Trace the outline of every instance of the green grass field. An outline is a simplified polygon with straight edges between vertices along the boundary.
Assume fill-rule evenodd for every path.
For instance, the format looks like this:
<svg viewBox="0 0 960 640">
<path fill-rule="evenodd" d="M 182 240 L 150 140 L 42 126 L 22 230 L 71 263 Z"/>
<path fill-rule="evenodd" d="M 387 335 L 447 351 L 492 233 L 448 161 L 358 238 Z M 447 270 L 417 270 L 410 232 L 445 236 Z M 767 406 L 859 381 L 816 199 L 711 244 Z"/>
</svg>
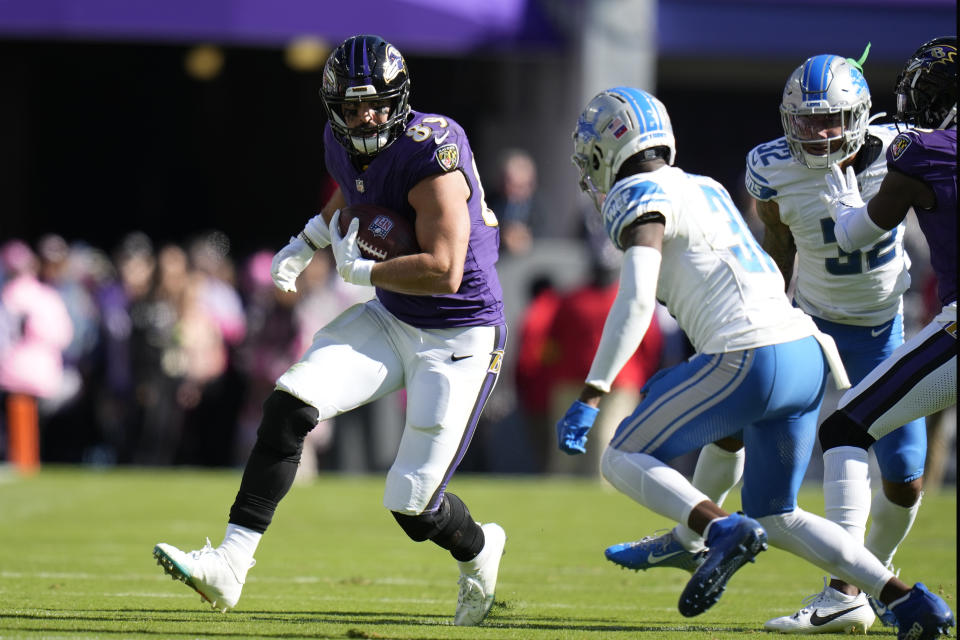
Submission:
<svg viewBox="0 0 960 640">
<path fill-rule="evenodd" d="M 381 504 L 382 477 L 330 475 L 291 490 L 262 543 L 237 610 L 224 614 L 212 611 L 190 588 L 165 576 L 150 554 L 155 543 L 164 541 L 186 549 L 200 548 L 206 535 L 217 545 L 222 537 L 228 510 L 239 483 L 239 473 L 186 470 L 95 470 L 47 467 L 35 477 L 23 478 L 6 471 L 0 479 L 0 638 L 204 638 L 575 639 L 663 638 L 720 639 L 764 636 L 762 621 L 797 609 L 803 597 L 821 589 L 822 571 L 774 548 L 736 574 L 719 604 L 701 616 L 687 620 L 676 611 L 676 602 L 688 574 L 672 569 L 637 574 L 619 569 L 602 558 L 604 547 L 670 526 L 668 522 L 596 482 L 575 479 L 456 476 L 450 488 L 467 501 L 477 519 L 500 521 L 509 535 L 494 608 L 482 628 L 454 628 L 457 568 L 450 556 L 429 543 L 416 544 L 407 540 Z M 896 558 L 906 582 L 923 581 L 956 608 L 956 494 L 952 491 L 927 496 L 913 531 Z M 823 500 L 813 487 L 801 495 L 801 506 L 821 513 Z M 894 637 L 877 622 L 869 635 Z"/>
</svg>

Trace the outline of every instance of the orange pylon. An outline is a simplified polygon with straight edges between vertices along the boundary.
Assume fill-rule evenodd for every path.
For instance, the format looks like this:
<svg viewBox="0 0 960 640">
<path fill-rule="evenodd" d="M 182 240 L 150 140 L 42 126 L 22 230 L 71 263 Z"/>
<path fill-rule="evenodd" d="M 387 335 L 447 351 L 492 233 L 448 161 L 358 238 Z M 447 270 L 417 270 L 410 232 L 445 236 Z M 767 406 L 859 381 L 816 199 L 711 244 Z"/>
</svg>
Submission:
<svg viewBox="0 0 960 640">
<path fill-rule="evenodd" d="M 39 425 L 37 403 L 36 398 L 27 394 L 11 393 L 7 397 L 6 407 L 7 413 L 8 447 L 8 458 L 18 471 L 25 473 L 33 473 L 40 469 Z"/>
</svg>

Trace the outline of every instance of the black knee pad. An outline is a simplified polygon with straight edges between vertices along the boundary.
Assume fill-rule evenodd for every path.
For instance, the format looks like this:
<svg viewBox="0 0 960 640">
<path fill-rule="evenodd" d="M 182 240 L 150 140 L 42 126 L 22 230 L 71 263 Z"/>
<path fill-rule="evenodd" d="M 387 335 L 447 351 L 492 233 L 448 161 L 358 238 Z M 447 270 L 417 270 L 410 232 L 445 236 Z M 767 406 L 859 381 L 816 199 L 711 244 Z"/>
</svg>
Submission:
<svg viewBox="0 0 960 640">
<path fill-rule="evenodd" d="M 394 518 L 410 539 L 417 542 L 421 542 L 429 539 L 438 533 L 439 529 L 437 522 L 438 511 L 414 515 L 409 515 L 396 512 L 391 512 Z"/>
<path fill-rule="evenodd" d="M 866 450 L 876 441 L 866 430 L 866 429 L 851 418 L 843 410 L 836 410 L 821 424 L 818 434 L 821 447 L 824 452 L 830 449 L 842 446 L 850 446 L 859 447 Z"/>
<path fill-rule="evenodd" d="M 263 533 L 269 525 L 279 502 L 291 487 L 295 477 L 302 451 L 305 436 L 316 424 L 319 414 L 318 410 L 285 392 L 274 390 L 263 403 L 263 416 L 257 433 L 258 437 L 245 467 L 239 491 L 230 512 L 229 521 Z"/>
<path fill-rule="evenodd" d="M 479 525 L 473 520 L 465 504 L 454 494 L 446 492 L 437 511 L 413 516 L 392 512 L 399 525 L 412 540 L 419 542 L 429 539 L 439 546 L 450 551 L 457 560 L 465 561 L 473 558 L 482 550 L 484 542 L 483 532 Z"/>
<path fill-rule="evenodd" d="M 299 459 L 305 436 L 316 426 L 319 416 L 319 411 L 301 400 L 283 391 L 274 390 L 263 403 L 263 414 L 257 433 L 257 444 L 268 447 L 283 457 L 293 457 Z"/>
</svg>

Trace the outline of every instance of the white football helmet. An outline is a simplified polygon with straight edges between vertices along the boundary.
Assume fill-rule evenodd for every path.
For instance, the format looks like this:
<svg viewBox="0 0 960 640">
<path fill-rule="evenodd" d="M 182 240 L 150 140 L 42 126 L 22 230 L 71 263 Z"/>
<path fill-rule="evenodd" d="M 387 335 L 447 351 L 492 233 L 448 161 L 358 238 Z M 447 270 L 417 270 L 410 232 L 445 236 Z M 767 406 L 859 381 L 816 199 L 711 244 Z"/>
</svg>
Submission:
<svg viewBox="0 0 960 640">
<path fill-rule="evenodd" d="M 784 88 L 780 110 L 784 133 L 793 158 L 810 168 L 824 168 L 847 159 L 857 152 L 865 139 L 871 105 L 870 92 L 863 74 L 851 61 L 836 55 L 818 55 L 808 59 L 791 74 Z M 839 134 L 831 136 L 823 136 L 824 129 L 839 127 Z"/>
<path fill-rule="evenodd" d="M 628 158 L 649 149 L 665 146 L 668 150 L 668 163 L 673 165 L 676 154 L 672 126 L 665 107 L 657 98 L 643 90 L 626 87 L 616 87 L 597 94 L 588 104 L 580 116 L 573 134 L 574 144 L 573 162 L 580 170 L 580 186 L 593 200 L 599 211 L 607 192 L 612 188 L 617 172 Z"/>
</svg>

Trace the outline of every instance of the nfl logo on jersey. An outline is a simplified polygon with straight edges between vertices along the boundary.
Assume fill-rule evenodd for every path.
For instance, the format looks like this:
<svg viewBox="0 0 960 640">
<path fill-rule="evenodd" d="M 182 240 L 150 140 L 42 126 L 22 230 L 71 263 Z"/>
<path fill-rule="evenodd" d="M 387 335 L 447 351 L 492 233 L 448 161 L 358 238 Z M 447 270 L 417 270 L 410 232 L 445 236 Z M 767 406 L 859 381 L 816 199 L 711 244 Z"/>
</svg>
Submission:
<svg viewBox="0 0 960 640">
<path fill-rule="evenodd" d="M 377 215 L 369 225 L 368 230 L 373 233 L 374 236 L 380 238 L 385 238 L 393 227 L 393 222 L 388 217 L 381 215 Z"/>
</svg>

